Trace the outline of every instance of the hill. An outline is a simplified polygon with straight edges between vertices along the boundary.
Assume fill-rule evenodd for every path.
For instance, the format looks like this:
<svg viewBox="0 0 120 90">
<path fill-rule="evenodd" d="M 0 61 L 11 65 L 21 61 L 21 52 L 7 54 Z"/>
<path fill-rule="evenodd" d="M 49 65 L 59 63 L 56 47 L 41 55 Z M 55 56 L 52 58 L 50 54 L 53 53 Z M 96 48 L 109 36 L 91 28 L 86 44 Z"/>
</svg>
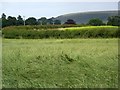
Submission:
<svg viewBox="0 0 120 90">
<path fill-rule="evenodd" d="M 93 18 L 97 18 L 101 19 L 105 22 L 106 22 L 108 17 L 111 16 L 113 16 L 118 15 L 118 11 L 116 10 L 117 11 L 113 10 L 115 11 L 101 11 L 87 12 L 77 13 L 73 13 L 62 15 L 61 15 L 55 18 L 61 20 L 62 24 L 63 23 L 68 19 L 74 19 L 72 20 L 76 21 L 77 24 L 86 23 L 91 19 Z"/>
</svg>

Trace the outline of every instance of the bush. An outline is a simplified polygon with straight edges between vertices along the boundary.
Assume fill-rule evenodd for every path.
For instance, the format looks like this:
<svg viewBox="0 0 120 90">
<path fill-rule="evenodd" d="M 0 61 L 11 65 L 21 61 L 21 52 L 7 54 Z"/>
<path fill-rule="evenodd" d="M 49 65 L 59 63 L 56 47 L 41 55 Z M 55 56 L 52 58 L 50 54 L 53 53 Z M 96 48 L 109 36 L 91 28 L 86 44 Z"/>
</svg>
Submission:
<svg viewBox="0 0 120 90">
<path fill-rule="evenodd" d="M 92 18 L 94 19 L 90 19 L 88 23 L 89 25 L 98 26 L 103 25 L 103 21 L 101 19 L 97 18 Z"/>
</svg>

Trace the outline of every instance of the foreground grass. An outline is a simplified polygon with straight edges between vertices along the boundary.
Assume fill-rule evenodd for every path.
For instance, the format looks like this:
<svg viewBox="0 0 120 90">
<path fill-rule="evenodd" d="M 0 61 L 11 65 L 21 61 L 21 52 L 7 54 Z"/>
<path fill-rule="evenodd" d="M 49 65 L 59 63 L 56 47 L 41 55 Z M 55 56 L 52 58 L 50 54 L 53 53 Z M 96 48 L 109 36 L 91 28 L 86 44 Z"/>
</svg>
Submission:
<svg viewBox="0 0 120 90">
<path fill-rule="evenodd" d="M 11 87 L 28 88 L 32 87 L 51 88 L 69 88 L 67 87 L 74 88 L 96 88 L 113 88 L 118 87 L 118 68 L 118 48 L 117 39 L 35 39 L 37 40 L 31 39 L 27 40 L 23 39 L 3 39 L 3 87 L 9 88 Z"/>
</svg>

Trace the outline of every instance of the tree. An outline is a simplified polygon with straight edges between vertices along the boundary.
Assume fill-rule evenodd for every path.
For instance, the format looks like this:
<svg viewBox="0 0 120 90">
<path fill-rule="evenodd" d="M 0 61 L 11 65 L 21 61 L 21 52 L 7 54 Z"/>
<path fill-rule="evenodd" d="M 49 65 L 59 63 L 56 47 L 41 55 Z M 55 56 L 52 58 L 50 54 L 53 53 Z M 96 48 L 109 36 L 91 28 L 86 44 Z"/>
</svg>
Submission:
<svg viewBox="0 0 120 90">
<path fill-rule="evenodd" d="M 30 18 L 26 19 L 26 21 L 25 21 L 27 25 L 37 25 L 37 21 L 36 18 L 32 17 L 28 17 Z"/>
<path fill-rule="evenodd" d="M 2 22 L 2 27 L 3 27 L 7 26 L 7 22 L 6 15 L 3 13 L 1 18 Z"/>
<path fill-rule="evenodd" d="M 47 19 L 47 23 L 51 25 L 53 25 L 53 23 L 54 23 L 52 19 Z"/>
<path fill-rule="evenodd" d="M 19 15 L 17 18 L 17 25 L 24 25 L 24 23 L 23 18 Z"/>
<path fill-rule="evenodd" d="M 107 25 L 120 26 L 120 16 L 110 16 L 112 17 L 108 17 L 108 20 Z"/>
<path fill-rule="evenodd" d="M 59 20 L 55 20 L 54 23 L 56 25 L 60 25 L 61 23 L 61 21 Z"/>
<path fill-rule="evenodd" d="M 54 22 L 55 18 L 53 17 L 49 19 L 47 19 L 47 23 L 53 25 L 54 25 Z"/>
<path fill-rule="evenodd" d="M 38 23 L 41 25 L 46 25 L 47 23 L 47 18 L 45 17 L 40 17 L 42 18 L 38 19 Z"/>
<path fill-rule="evenodd" d="M 2 17 L 2 19 L 6 19 L 6 16 L 3 12 Z"/>
<path fill-rule="evenodd" d="M 2 18 L 0 18 L 0 30 L 2 27 Z"/>
<path fill-rule="evenodd" d="M 9 26 L 13 26 L 17 24 L 17 19 L 15 17 L 9 16 L 8 15 L 7 22 L 8 27 Z"/>
<path fill-rule="evenodd" d="M 89 25 L 98 26 L 103 25 L 103 21 L 98 18 L 92 18 L 94 19 L 90 19 L 88 23 Z"/>
<path fill-rule="evenodd" d="M 70 19 L 69 19 L 63 24 L 76 24 L 76 22 L 74 20 Z"/>
</svg>

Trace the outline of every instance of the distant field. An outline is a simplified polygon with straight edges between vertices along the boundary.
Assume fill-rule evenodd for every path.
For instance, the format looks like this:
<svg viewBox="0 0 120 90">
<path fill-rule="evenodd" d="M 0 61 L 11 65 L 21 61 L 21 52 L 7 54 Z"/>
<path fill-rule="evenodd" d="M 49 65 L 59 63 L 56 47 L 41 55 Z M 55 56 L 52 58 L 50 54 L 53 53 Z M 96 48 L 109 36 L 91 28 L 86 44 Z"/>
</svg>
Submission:
<svg viewBox="0 0 120 90">
<path fill-rule="evenodd" d="M 23 88 L 39 87 L 40 88 L 69 88 L 67 87 L 74 88 L 106 88 L 117 88 L 118 86 L 118 46 L 117 39 L 113 38 L 114 39 L 3 39 L 3 68 L 2 66 L 3 72 L 3 87 L 10 88 L 16 87 Z"/>
<path fill-rule="evenodd" d="M 94 29 L 99 30 L 100 29 L 104 30 L 108 29 L 106 30 L 114 30 L 118 29 L 118 26 L 87 26 L 83 27 L 70 27 L 62 29 L 64 30 L 96 30 Z"/>
</svg>

